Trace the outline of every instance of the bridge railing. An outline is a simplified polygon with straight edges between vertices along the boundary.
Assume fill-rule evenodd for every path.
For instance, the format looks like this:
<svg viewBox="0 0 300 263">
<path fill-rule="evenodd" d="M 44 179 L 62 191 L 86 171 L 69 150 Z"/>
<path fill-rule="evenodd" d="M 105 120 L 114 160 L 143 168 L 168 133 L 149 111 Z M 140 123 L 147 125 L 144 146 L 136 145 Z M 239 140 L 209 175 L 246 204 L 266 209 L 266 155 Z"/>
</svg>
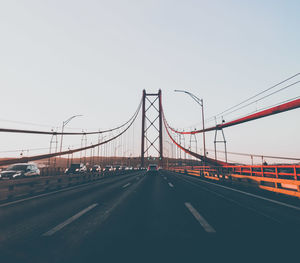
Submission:
<svg viewBox="0 0 300 263">
<path fill-rule="evenodd" d="M 221 167 L 205 166 L 193 166 L 171 167 L 169 169 L 176 172 L 189 174 L 195 176 L 201 176 L 201 177 L 217 181 L 229 181 L 235 183 L 239 183 L 256 187 L 266 190 L 293 196 L 300 198 L 300 165 L 240 165 L 238 166 L 225 166 Z"/>
</svg>

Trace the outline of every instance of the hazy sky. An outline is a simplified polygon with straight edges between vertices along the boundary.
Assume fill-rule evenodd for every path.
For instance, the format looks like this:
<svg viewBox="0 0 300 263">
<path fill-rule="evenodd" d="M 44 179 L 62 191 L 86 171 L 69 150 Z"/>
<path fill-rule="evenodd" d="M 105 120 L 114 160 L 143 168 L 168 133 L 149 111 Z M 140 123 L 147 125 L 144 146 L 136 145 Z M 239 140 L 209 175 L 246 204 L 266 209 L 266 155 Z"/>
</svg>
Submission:
<svg viewBox="0 0 300 263">
<path fill-rule="evenodd" d="M 300 18 L 300 2 L 296 0 L 222 1 L 177 1 L 151 0 L 124 1 L 26 0 L 1 0 L 0 5 L 0 82 L 1 89 L 0 127 L 31 128 L 47 130 L 61 125 L 62 121 L 75 114 L 81 114 L 85 116 L 73 120 L 68 126 L 90 130 L 117 126 L 132 115 L 140 101 L 143 88 L 152 93 L 162 88 L 164 110 L 169 122 L 174 127 L 188 127 L 200 122 L 200 107 L 184 94 L 174 93 L 173 89 L 185 89 L 204 99 L 206 117 L 210 117 L 300 71 L 300 36 L 299 32 Z M 227 129 L 225 133 L 228 141 L 228 150 L 241 152 L 300 157 L 300 109 Z M 11 150 L 27 147 L 48 147 L 50 138 L 32 136 L 20 136 L 13 134 L 0 134 L 0 150 Z M 300 95 L 300 84 L 247 108 L 245 113 L 283 101 Z M 208 138 L 208 147 L 212 148 L 213 134 Z M 27 125 L 8 121 L 19 121 L 41 125 Z M 226 118 L 234 120 L 241 112 Z"/>
</svg>

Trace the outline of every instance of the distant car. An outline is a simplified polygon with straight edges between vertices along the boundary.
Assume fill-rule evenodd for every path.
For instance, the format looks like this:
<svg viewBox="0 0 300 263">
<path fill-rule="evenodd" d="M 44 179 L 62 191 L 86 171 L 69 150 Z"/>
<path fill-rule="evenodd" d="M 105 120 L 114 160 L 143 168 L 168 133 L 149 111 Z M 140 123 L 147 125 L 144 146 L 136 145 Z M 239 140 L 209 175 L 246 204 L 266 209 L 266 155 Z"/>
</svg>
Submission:
<svg viewBox="0 0 300 263">
<path fill-rule="evenodd" d="M 72 163 L 70 167 L 66 169 L 65 173 L 68 174 L 78 174 L 87 172 L 87 168 L 84 164 L 80 163 L 76 164 L 74 163 L 73 165 Z"/>
<path fill-rule="evenodd" d="M 104 171 L 113 171 L 114 170 L 113 166 L 109 165 L 107 165 L 106 167 L 105 165 Z"/>
<path fill-rule="evenodd" d="M 121 165 L 117 165 L 119 164 L 116 165 L 112 168 L 114 168 L 114 171 L 118 171 L 121 170 Z"/>
<path fill-rule="evenodd" d="M 0 179 L 6 179 L 23 178 L 27 177 L 38 176 L 40 175 L 40 171 L 36 165 L 35 164 L 21 163 L 19 164 L 15 164 L 10 166 L 5 170 L 0 172 Z"/>
<path fill-rule="evenodd" d="M 100 165 L 94 165 L 91 169 L 90 167 L 90 172 L 96 172 L 100 173 L 101 172 L 101 168 Z"/>
<path fill-rule="evenodd" d="M 158 166 L 155 164 L 150 164 L 147 169 L 147 172 L 151 174 L 154 174 L 158 172 Z"/>
</svg>

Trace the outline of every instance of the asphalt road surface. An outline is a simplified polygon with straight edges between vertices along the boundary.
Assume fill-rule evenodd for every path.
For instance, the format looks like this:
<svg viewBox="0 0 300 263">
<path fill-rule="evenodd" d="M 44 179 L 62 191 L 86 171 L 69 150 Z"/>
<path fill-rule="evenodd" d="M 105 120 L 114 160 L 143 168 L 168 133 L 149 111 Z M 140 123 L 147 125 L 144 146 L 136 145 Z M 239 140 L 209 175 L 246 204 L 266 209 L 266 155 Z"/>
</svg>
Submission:
<svg viewBox="0 0 300 263">
<path fill-rule="evenodd" d="M 237 187 L 233 185 L 220 183 L 166 171 L 160 171 L 156 174 L 147 174 L 144 170 L 130 174 L 108 177 L 98 181 L 9 203 L 0 204 L 0 262 L 36 263 L 69 262 L 187 262 L 272 262 L 276 261 L 287 262 L 300 262 L 300 204 L 299 200 L 257 190 Z"/>
</svg>

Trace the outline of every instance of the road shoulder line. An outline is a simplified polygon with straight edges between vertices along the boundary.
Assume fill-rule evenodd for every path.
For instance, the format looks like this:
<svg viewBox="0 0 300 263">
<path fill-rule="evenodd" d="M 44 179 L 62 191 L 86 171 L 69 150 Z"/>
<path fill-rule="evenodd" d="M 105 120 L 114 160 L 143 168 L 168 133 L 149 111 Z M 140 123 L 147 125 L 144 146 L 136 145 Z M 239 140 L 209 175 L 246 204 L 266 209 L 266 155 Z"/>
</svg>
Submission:
<svg viewBox="0 0 300 263">
<path fill-rule="evenodd" d="M 245 192 L 244 191 L 232 188 L 218 184 L 210 182 L 208 182 L 204 180 L 196 178 L 193 178 L 197 181 L 202 182 L 216 186 L 218 186 L 218 187 L 233 191 L 246 195 L 259 199 L 261 199 L 267 201 L 283 206 L 294 209 L 300 211 L 300 207 L 299 207 L 285 203 L 282 202 L 257 195 L 251 193 Z"/>
</svg>

